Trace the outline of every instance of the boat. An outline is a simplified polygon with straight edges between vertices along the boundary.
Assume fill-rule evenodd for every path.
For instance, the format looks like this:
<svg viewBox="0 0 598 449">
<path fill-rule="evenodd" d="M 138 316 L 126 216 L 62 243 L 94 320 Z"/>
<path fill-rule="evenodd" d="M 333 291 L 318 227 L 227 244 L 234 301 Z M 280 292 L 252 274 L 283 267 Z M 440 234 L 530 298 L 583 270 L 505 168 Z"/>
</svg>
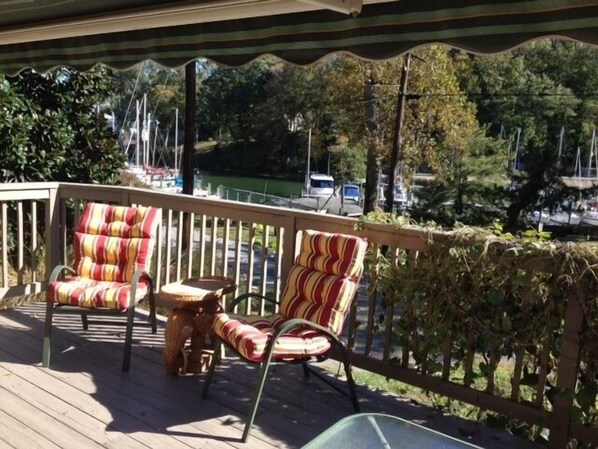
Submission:
<svg viewBox="0 0 598 449">
<path fill-rule="evenodd" d="M 359 186 L 355 184 L 343 184 L 343 196 L 345 201 L 353 201 L 358 204 L 361 199 L 361 190 Z"/>
<path fill-rule="evenodd" d="M 583 216 L 578 212 L 574 212 L 558 211 L 549 215 L 547 221 L 545 222 L 547 226 L 577 226 L 581 223 Z"/>
<path fill-rule="evenodd" d="M 309 175 L 309 180 L 306 191 L 306 196 L 311 197 L 327 198 L 334 195 L 335 191 L 334 184 L 334 177 L 327 175 L 314 173 Z"/>
<path fill-rule="evenodd" d="M 583 226 L 598 226 L 598 199 L 594 198 L 586 200 L 585 205 L 585 209 L 582 215 L 580 225 Z"/>
</svg>

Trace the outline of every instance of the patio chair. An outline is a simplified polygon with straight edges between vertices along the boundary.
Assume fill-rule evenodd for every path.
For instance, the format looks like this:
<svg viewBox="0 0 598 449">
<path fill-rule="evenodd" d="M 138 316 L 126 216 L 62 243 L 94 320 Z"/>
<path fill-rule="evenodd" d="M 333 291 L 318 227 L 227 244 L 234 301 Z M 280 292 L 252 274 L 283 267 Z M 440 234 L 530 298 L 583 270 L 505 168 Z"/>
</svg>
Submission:
<svg viewBox="0 0 598 449">
<path fill-rule="evenodd" d="M 124 355 L 122 368 L 124 372 L 129 371 L 133 326 L 151 326 L 152 334 L 157 331 L 152 279 L 148 273 L 154 248 L 157 229 L 161 219 L 161 210 L 153 207 L 129 207 L 92 203 L 87 203 L 79 224 L 75 231 L 73 249 L 74 262 L 72 267 L 62 265 L 55 267 L 50 276 L 46 304 L 46 314 L 42 365 L 49 368 L 52 339 L 52 321 L 54 313 L 80 314 L 84 330 L 88 329 L 89 324 L 111 324 L 126 325 Z M 150 305 L 149 323 L 134 321 L 135 306 L 147 297 Z M 124 316 L 127 320 L 89 320 L 87 315 L 111 315 Z"/>
<path fill-rule="evenodd" d="M 322 361 L 330 355 L 332 349 L 336 347 L 345 369 L 350 395 L 355 411 L 359 413 L 359 405 L 352 376 L 348 350 L 339 338 L 345 318 L 355 295 L 363 269 L 363 262 L 367 244 L 365 240 L 355 236 L 309 231 L 304 231 L 299 253 L 289 273 L 279 306 L 278 313 L 265 317 L 255 315 L 241 316 L 230 313 L 240 303 L 258 297 L 275 304 L 271 299 L 252 293 L 243 294 L 232 301 L 225 313 L 217 314 L 214 321 L 214 331 L 216 338 L 214 354 L 202 392 L 202 399 L 207 397 L 223 343 L 234 351 L 244 360 L 261 366 L 250 412 L 241 441 L 246 442 L 255 417 L 270 365 L 274 363 L 297 363 L 302 365 L 305 376 L 311 371 L 306 364 L 310 361 Z"/>
</svg>

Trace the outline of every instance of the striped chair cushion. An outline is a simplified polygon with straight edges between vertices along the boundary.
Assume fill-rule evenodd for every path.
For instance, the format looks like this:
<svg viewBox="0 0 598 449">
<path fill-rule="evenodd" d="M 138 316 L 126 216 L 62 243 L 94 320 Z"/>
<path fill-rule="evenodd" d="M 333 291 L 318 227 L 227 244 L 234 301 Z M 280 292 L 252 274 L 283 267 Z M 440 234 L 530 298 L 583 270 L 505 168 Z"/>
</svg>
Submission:
<svg viewBox="0 0 598 449">
<path fill-rule="evenodd" d="M 106 308 L 120 310 L 125 310 L 130 306 L 131 284 L 115 282 L 100 281 L 76 276 L 76 277 L 67 278 L 63 281 L 58 281 L 50 282 L 48 289 L 48 299 L 55 303 L 90 308 Z M 148 286 L 145 282 L 137 284 L 135 303 L 139 302 L 148 293 Z"/>
<path fill-rule="evenodd" d="M 341 277 L 347 277 L 356 280 L 360 277 L 363 269 L 363 261 L 367 245 L 366 241 L 356 236 L 341 234 L 337 234 L 306 230 L 303 234 L 300 250 L 295 263 L 298 265 L 317 271 Z"/>
<path fill-rule="evenodd" d="M 232 347 L 243 357 L 250 361 L 257 362 L 263 361 L 267 344 L 278 327 L 287 321 L 282 315 L 278 314 L 267 317 L 261 317 L 254 315 L 242 317 L 234 314 L 221 313 L 216 315 L 214 326 L 214 331 L 219 338 Z M 326 354 L 330 350 L 331 345 L 328 339 L 323 333 L 307 328 L 295 328 L 279 338 L 276 343 L 273 354 L 272 360 L 299 360 Z"/>
<path fill-rule="evenodd" d="M 357 288 L 363 269 L 363 265 L 367 244 L 365 240 L 352 235 L 334 234 L 305 230 L 298 257 L 295 264 L 290 271 L 285 288 L 282 295 L 280 311 L 286 318 L 303 318 L 328 328 L 336 334 L 340 333 L 350 304 Z"/>
<path fill-rule="evenodd" d="M 153 252 L 155 238 L 160 216 L 158 209 L 150 207 L 132 207 L 116 206 L 94 203 L 88 203 L 84 211 L 80 223 L 75 233 L 74 248 L 74 268 L 79 276 L 100 281 L 119 282 L 123 283 L 131 281 L 135 270 L 148 270 Z"/>
<path fill-rule="evenodd" d="M 280 310 L 287 318 L 302 318 L 328 328 L 336 334 L 341 332 L 345 317 L 358 284 L 350 279 L 326 274 L 296 265 L 291 268 L 282 298 Z"/>
</svg>

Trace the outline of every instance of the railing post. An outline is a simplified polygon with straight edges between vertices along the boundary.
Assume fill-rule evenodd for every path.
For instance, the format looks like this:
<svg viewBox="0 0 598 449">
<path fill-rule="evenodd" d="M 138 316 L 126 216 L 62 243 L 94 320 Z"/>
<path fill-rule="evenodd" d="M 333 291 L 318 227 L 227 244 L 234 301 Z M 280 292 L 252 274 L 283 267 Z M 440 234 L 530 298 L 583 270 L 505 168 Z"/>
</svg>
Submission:
<svg viewBox="0 0 598 449">
<path fill-rule="evenodd" d="M 283 243 L 282 264 L 280 276 L 281 276 L 282 281 L 283 286 L 290 270 L 294 263 L 296 244 L 297 236 L 296 221 L 295 217 L 288 217 L 284 226 L 284 238 Z"/>
<path fill-rule="evenodd" d="M 60 263 L 61 234 L 60 229 L 60 210 L 59 187 L 49 189 L 49 199 L 47 200 L 45 214 L 45 230 L 46 252 L 46 277 L 48 277 L 52 269 Z"/>
<path fill-rule="evenodd" d="M 583 310 L 576 292 L 570 292 L 566 309 L 563 332 L 559 354 L 557 373 L 557 400 L 554 406 L 550 421 L 550 433 L 548 445 L 549 449 L 565 449 L 569 440 L 571 416 L 580 361 L 580 336 L 584 322 Z"/>
</svg>

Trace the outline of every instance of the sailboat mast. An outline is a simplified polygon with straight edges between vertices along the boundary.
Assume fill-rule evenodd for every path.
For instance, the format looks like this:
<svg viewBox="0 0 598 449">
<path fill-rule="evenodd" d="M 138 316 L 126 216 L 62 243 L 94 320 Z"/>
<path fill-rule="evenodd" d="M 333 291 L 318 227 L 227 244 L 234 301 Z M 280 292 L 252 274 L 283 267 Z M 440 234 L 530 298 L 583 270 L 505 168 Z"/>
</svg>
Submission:
<svg viewBox="0 0 598 449">
<path fill-rule="evenodd" d="M 515 155 L 513 165 L 514 163 L 514 170 L 518 170 L 518 166 L 519 150 L 521 132 L 521 128 L 517 128 L 517 134 L 515 150 Z"/>
<path fill-rule="evenodd" d="M 309 194 L 310 180 L 310 167 L 311 149 L 311 145 L 312 129 L 310 126 L 308 133 L 308 147 L 307 164 L 306 185 L 306 189 Z"/>
<path fill-rule="evenodd" d="M 562 127 L 560 135 L 558 149 L 557 162 L 560 162 L 564 140 L 565 129 L 566 128 Z"/>
<path fill-rule="evenodd" d="M 178 175 L 180 168 L 179 166 L 180 162 L 177 162 L 178 154 L 178 127 L 179 113 L 178 108 L 175 108 L 175 152 L 174 150 L 175 158 L 175 168 L 178 177 Z"/>
<path fill-rule="evenodd" d="M 143 163 L 146 167 L 148 164 L 148 160 L 149 128 L 147 110 L 147 94 L 144 94 L 143 101 L 143 129 L 142 133 L 143 149 Z"/>
<path fill-rule="evenodd" d="M 140 105 L 139 100 L 136 100 L 136 120 L 135 124 L 136 132 L 136 152 L 135 165 L 139 167 L 140 147 Z"/>
<path fill-rule="evenodd" d="M 590 147 L 590 157 L 592 157 L 592 155 L 595 155 L 596 163 L 596 178 L 598 181 L 598 149 L 596 146 L 596 131 L 595 126 L 593 129 Z M 590 176 L 589 172 L 587 176 Z"/>
</svg>

